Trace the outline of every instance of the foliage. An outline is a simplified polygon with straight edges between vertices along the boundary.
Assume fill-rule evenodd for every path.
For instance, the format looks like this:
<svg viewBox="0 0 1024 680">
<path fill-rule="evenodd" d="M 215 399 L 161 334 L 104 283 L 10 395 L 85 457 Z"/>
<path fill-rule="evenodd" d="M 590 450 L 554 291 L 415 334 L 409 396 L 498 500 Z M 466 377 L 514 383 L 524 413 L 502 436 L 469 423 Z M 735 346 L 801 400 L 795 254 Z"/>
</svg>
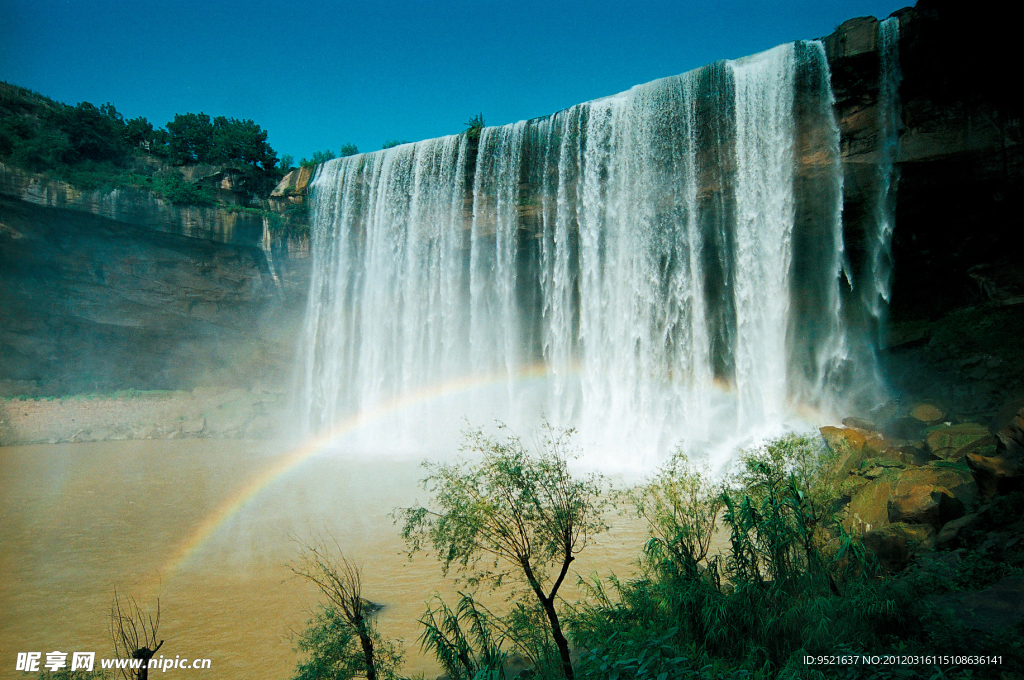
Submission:
<svg viewBox="0 0 1024 680">
<path fill-rule="evenodd" d="M 485 675 L 494 680 L 505 679 L 504 666 L 507 655 L 501 648 L 504 637 L 496 628 L 498 619 L 468 594 L 462 594 L 454 611 L 437 594 L 428 605 L 426 611 L 419 622 L 425 628 L 419 639 L 422 649 L 433 654 L 451 680 L 470 680 Z"/>
<path fill-rule="evenodd" d="M 384 150 L 398 146 L 404 144 L 410 143 L 409 140 L 389 140 L 384 142 L 381 148 Z"/>
<path fill-rule="evenodd" d="M 300 167 L 313 167 L 324 163 L 336 157 L 333 152 L 326 148 L 325 150 L 314 152 L 310 159 L 303 158 L 300 163 Z"/>
<path fill-rule="evenodd" d="M 356 677 L 366 677 L 366 666 L 358 635 L 346 617 L 336 608 L 330 605 L 322 605 L 308 623 L 306 630 L 299 635 L 297 642 L 297 650 L 307 655 L 306 659 L 299 662 L 294 680 L 345 680 Z M 380 679 L 397 678 L 401 657 L 395 648 L 383 640 L 375 630 L 371 630 L 370 637 L 374 644 L 376 677 Z"/>
<path fill-rule="evenodd" d="M 653 480 L 629 495 L 652 530 L 639 577 L 632 581 L 586 582 L 590 597 L 569 622 L 574 641 L 582 650 L 579 665 L 582 674 L 613 678 L 786 678 L 825 677 L 804 664 L 804 655 L 867 654 L 932 654 L 937 648 L 954 648 L 969 632 L 927 602 L 927 596 L 957 583 L 957 578 L 938 580 L 932 575 L 912 572 L 897 579 L 886 579 L 857 540 L 844 532 L 833 511 L 836 496 L 827 473 L 833 464 L 813 438 L 791 435 L 741 454 L 736 471 L 722 484 L 715 484 L 678 455 Z M 973 647 L 1004 656 L 1005 668 L 1021 668 L 1020 633 L 1003 638 L 970 633 Z M 730 542 L 721 560 L 702 551 L 708 534 L 724 530 Z M 831 668 L 838 677 L 895 677 L 864 666 Z M 899 668 L 899 677 L 947 677 L 936 667 Z M 977 677 L 999 677 L 999 668 L 975 669 Z"/>
<path fill-rule="evenodd" d="M 251 186 L 265 184 L 270 174 L 278 173 L 276 152 L 267 144 L 267 132 L 251 120 L 242 120 L 220 116 L 212 119 L 204 113 L 177 114 L 165 129 L 156 127 L 142 116 L 126 120 L 110 102 L 98 107 L 88 102 L 70 106 L 6 83 L 0 83 L 0 160 L 33 172 L 44 172 L 84 190 L 136 186 L 153 189 L 177 202 L 210 203 L 212 194 L 192 195 L 173 183 L 167 187 L 154 186 L 136 173 L 140 164 L 135 157 L 174 163 L 206 163 L 234 168 L 249 179 Z"/>
<path fill-rule="evenodd" d="M 466 133 L 470 141 L 478 141 L 480 137 L 482 130 L 485 126 L 484 118 L 482 113 L 479 113 L 469 119 L 466 123 L 467 128 Z"/>
<path fill-rule="evenodd" d="M 401 659 L 400 653 L 395 646 L 381 638 L 373 623 L 374 608 L 362 596 L 361 572 L 344 556 L 336 542 L 305 546 L 297 564 L 292 566 L 292 572 L 316 584 L 325 600 L 298 640 L 298 649 L 309 657 L 298 665 L 297 680 L 342 680 L 354 677 L 365 677 L 369 680 L 388 680 L 395 678 Z"/>
<path fill-rule="evenodd" d="M 266 170 L 274 169 L 277 161 L 276 154 L 267 143 L 267 133 L 250 119 L 241 120 L 219 116 L 212 120 L 204 113 L 177 114 L 167 125 L 170 157 L 179 163 L 241 164 L 253 167 L 259 166 Z"/>
<path fill-rule="evenodd" d="M 182 176 L 175 172 L 157 180 L 154 184 L 154 190 L 173 204 L 199 205 L 215 205 L 217 201 L 215 196 L 210 189 L 185 180 Z"/>
<path fill-rule="evenodd" d="M 359 153 L 358 149 L 356 145 L 352 143 L 346 143 L 341 146 L 339 152 L 338 157 L 346 157 L 358 154 Z"/>
<path fill-rule="evenodd" d="M 573 431 L 557 431 L 547 426 L 542 437 L 540 454 L 531 455 L 517 435 L 510 435 L 503 442 L 484 434 L 479 428 L 466 431 L 464 449 L 482 457 L 478 464 L 424 464 L 430 472 L 423 485 L 432 493 L 434 508 L 414 507 L 397 511 L 403 522 L 402 534 L 411 554 L 429 545 L 436 553 L 446 574 L 453 565 L 473 584 L 485 581 L 497 585 L 509 579 L 526 586 L 540 605 L 561 659 L 565 676 L 572 679 L 573 671 L 555 602 L 559 590 L 575 557 L 588 545 L 592 537 L 606 528 L 603 519 L 605 482 L 598 474 L 576 478 L 568 471 L 567 458 L 577 452 L 569 443 Z"/>
<path fill-rule="evenodd" d="M 645 552 L 654 565 L 694 577 L 704 568 L 719 513 L 722 507 L 722 489 L 711 482 L 709 474 L 698 470 L 682 452 L 676 452 L 670 461 L 649 483 L 626 494 L 636 509 L 638 516 L 646 520 L 651 532 L 651 538 L 645 546 Z"/>
<path fill-rule="evenodd" d="M 286 154 L 281 156 L 279 162 L 279 168 L 281 172 L 285 174 L 291 170 L 293 166 L 294 158 L 290 155 Z"/>
</svg>

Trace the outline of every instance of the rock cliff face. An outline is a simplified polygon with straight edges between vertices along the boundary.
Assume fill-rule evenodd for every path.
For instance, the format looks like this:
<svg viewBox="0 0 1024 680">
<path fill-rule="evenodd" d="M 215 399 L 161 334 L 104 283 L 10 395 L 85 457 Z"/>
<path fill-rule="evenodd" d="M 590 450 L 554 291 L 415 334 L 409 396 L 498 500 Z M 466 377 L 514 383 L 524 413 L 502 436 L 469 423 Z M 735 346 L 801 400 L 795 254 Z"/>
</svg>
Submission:
<svg viewBox="0 0 1024 680">
<path fill-rule="evenodd" d="M 0 386 L 5 394 L 59 394 L 129 388 L 152 389 L 188 389 L 203 384 L 249 386 L 260 381 L 280 384 L 290 364 L 290 341 L 301 316 L 302 258 L 283 259 L 266 234 L 266 225 L 245 215 L 214 208 L 185 208 L 169 205 L 146 192 L 117 191 L 81 193 L 65 185 L 4 168 L 0 174 L 0 310 Z"/>
<path fill-rule="evenodd" d="M 1012 199 L 1024 189 L 1024 151 L 1019 100 L 1009 94 L 1012 36 L 1009 29 L 985 14 L 944 1 L 921 0 L 915 8 L 899 10 L 900 122 L 896 160 L 895 228 L 892 240 L 893 281 L 883 361 L 897 396 L 908 399 L 934 397 L 960 416 L 986 418 L 1024 393 L 1024 358 L 1017 339 L 1024 330 L 1024 275 L 1018 243 L 1022 221 Z M 869 17 L 848 20 L 825 39 L 842 132 L 847 256 L 855 268 L 865 260 L 866 232 L 879 148 L 879 22 Z"/>
</svg>

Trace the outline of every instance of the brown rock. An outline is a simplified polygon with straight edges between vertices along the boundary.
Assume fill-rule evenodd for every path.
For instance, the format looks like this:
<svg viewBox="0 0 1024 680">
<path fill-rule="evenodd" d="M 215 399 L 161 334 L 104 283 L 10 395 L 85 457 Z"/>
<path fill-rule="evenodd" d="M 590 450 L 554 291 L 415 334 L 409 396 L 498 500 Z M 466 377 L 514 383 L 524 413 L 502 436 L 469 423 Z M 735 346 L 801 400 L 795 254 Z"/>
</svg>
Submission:
<svg viewBox="0 0 1024 680">
<path fill-rule="evenodd" d="M 930 403 L 922 403 L 914 407 L 911 412 L 911 416 L 915 419 L 923 423 L 932 424 L 940 422 L 944 419 L 946 415 L 945 411 L 934 404 Z"/>
<path fill-rule="evenodd" d="M 945 489 L 933 486 L 909 486 L 899 483 L 896 491 L 887 503 L 888 518 L 891 523 L 925 524 L 937 528 L 952 520 L 962 517 L 964 513 L 964 504 L 956 499 Z"/>
<path fill-rule="evenodd" d="M 911 468 L 904 471 L 899 475 L 898 485 L 894 495 L 903 495 L 908 493 L 910 489 L 917 487 L 936 487 L 945 491 L 965 508 L 974 508 L 978 498 L 978 487 L 971 473 L 966 469 L 945 464 L 938 463 L 916 468 Z"/>
<path fill-rule="evenodd" d="M 889 525 L 888 501 L 896 487 L 897 479 L 897 472 L 883 469 L 881 476 L 855 490 L 852 494 L 845 525 L 848 531 L 862 533 Z"/>
<path fill-rule="evenodd" d="M 833 467 L 835 474 L 841 478 L 858 468 L 865 456 L 864 449 L 865 438 L 861 433 L 851 428 L 841 428 L 830 426 L 826 426 L 819 429 L 828 447 L 837 457 Z"/>
<path fill-rule="evenodd" d="M 1004 452 L 1003 455 L 986 456 L 980 453 L 970 453 L 967 457 L 968 463 L 974 470 L 997 479 L 1007 479 L 1019 477 L 1024 473 L 1024 462 L 1021 458 Z"/>
<path fill-rule="evenodd" d="M 901 523 L 889 525 L 869 531 L 863 537 L 864 546 L 874 554 L 883 568 L 891 572 L 901 571 L 916 553 L 933 549 L 935 532 L 931 526 L 918 524 L 914 525 Z"/>
<path fill-rule="evenodd" d="M 851 452 L 860 452 L 864 449 L 865 439 L 863 434 L 852 428 L 842 428 L 831 426 L 825 426 L 820 429 L 821 434 L 829 448 L 837 454 L 842 455 Z"/>
<path fill-rule="evenodd" d="M 992 443 L 990 433 L 985 426 L 975 423 L 963 423 L 950 426 L 943 425 L 927 429 L 926 441 L 928 448 L 935 456 L 947 460 L 956 460 L 963 457 L 975 447 L 981 447 Z"/>
<path fill-rule="evenodd" d="M 997 434 L 998 442 L 998 448 L 1003 451 L 1012 456 L 1024 457 L 1024 407 Z"/>
</svg>

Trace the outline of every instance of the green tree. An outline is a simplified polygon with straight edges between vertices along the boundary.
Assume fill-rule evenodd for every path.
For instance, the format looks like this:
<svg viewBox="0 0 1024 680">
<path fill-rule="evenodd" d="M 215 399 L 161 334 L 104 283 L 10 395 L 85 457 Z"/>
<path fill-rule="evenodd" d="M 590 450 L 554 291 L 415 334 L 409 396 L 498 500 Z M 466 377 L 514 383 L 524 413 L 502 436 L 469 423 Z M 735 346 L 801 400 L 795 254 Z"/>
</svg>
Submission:
<svg viewBox="0 0 1024 680">
<path fill-rule="evenodd" d="M 359 151 L 356 145 L 352 143 L 347 143 L 342 145 L 339 152 L 338 157 L 345 157 L 355 155 L 359 153 Z"/>
<path fill-rule="evenodd" d="M 276 153 L 267 142 L 267 132 L 250 119 L 241 120 L 219 116 L 212 122 L 212 143 L 209 156 L 205 161 L 218 164 L 228 164 L 238 162 L 254 167 L 258 166 L 266 170 L 272 169 L 277 163 Z"/>
<path fill-rule="evenodd" d="M 683 453 L 678 451 L 650 482 L 631 491 L 628 496 L 635 506 L 638 515 L 647 521 L 652 535 L 644 550 L 654 564 L 689 578 L 696 578 L 707 559 L 718 516 L 723 506 L 723 487 L 712 482 L 709 473 L 698 470 Z"/>
<path fill-rule="evenodd" d="M 561 431 L 545 428 L 541 453 L 532 456 L 515 434 L 500 442 L 477 429 L 467 431 L 464 449 L 482 457 L 478 464 L 425 464 L 430 473 L 423 483 L 432 494 L 433 507 L 415 507 L 398 510 L 398 516 L 403 522 L 402 534 L 412 553 L 428 545 L 434 549 L 446 574 L 452 565 L 467 575 L 471 583 L 487 580 L 497 585 L 510 576 L 529 587 L 543 611 L 567 680 L 573 680 L 574 674 L 568 645 L 556 605 L 558 593 L 576 556 L 588 545 L 592 537 L 607 528 L 603 520 L 605 480 L 596 474 L 576 478 L 568 471 L 567 458 L 577 452 L 570 445 L 572 430 Z"/>
<path fill-rule="evenodd" d="M 183 164 L 205 162 L 210 157 L 213 147 L 213 125 L 208 115 L 204 113 L 188 113 L 184 114 L 175 114 L 174 119 L 166 124 L 169 135 L 169 151 L 173 160 Z"/>
<path fill-rule="evenodd" d="M 291 571 L 315 584 L 325 598 L 307 629 L 298 639 L 298 649 L 308 655 L 307 660 L 299 663 L 296 680 L 344 680 L 355 677 L 364 677 L 368 680 L 394 680 L 402 656 L 393 645 L 381 638 L 373 623 L 374 606 L 362 598 L 361 572 L 345 557 L 336 543 L 332 546 L 323 541 L 316 545 L 306 546 Z"/>
<path fill-rule="evenodd" d="M 63 106 L 50 109 L 47 115 L 47 123 L 65 136 L 71 146 L 71 153 L 65 157 L 65 162 L 72 163 L 84 160 L 100 161 L 117 160 L 124 156 L 125 150 L 122 139 L 123 119 L 113 106 L 108 103 L 99 108 L 88 102 L 81 102 L 75 107 Z"/>
<path fill-rule="evenodd" d="M 398 146 L 404 144 L 409 143 L 409 140 L 389 140 L 384 142 L 382 146 L 382 150 L 384 150 Z"/>
</svg>

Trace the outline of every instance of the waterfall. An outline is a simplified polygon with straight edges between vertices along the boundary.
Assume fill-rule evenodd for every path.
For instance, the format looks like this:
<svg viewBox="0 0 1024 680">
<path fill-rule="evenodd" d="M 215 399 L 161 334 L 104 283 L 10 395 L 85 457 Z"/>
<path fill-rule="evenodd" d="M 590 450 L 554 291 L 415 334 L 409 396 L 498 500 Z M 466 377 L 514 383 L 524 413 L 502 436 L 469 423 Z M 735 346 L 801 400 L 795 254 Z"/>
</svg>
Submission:
<svg viewBox="0 0 1024 680">
<path fill-rule="evenodd" d="M 800 406 L 827 406 L 836 396 L 836 375 L 860 359 L 849 345 L 839 289 L 843 266 L 842 173 L 828 66 L 820 42 L 797 42 L 737 61 L 720 62 L 540 118 L 481 130 L 478 139 L 462 134 L 330 161 L 319 169 L 312 185 L 312 278 L 295 393 L 306 424 L 313 431 L 328 431 L 337 418 L 371 412 L 407 395 L 455 384 L 502 384 L 504 403 L 495 413 L 507 421 L 526 405 L 558 425 L 576 424 L 590 441 L 604 443 L 609 458 L 633 465 L 655 462 L 676 444 L 695 451 L 783 422 Z M 526 375 L 543 381 L 541 389 L 526 389 Z"/>
<path fill-rule="evenodd" d="M 874 331 L 877 343 L 884 343 L 883 332 L 885 316 L 890 298 L 893 261 L 891 243 L 895 220 L 895 198 L 898 176 L 895 164 L 899 142 L 900 110 L 899 88 L 902 77 L 899 60 L 899 21 L 897 17 L 889 17 L 878 25 L 878 48 L 880 64 L 878 103 L 879 154 L 877 188 L 873 219 L 875 228 L 869 239 L 869 260 L 871 272 L 871 285 L 865 288 L 865 304 L 874 322 Z"/>
</svg>

